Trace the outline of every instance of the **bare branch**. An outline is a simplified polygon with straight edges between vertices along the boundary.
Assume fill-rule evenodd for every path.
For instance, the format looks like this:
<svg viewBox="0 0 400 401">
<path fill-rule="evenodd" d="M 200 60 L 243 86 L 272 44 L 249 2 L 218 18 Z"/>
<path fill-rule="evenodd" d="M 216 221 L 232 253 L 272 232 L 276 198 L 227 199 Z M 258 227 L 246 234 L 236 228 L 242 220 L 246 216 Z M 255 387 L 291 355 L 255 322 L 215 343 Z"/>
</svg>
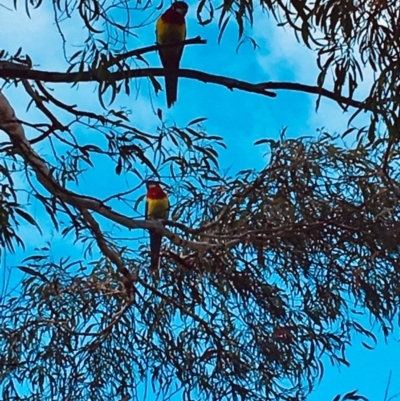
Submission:
<svg viewBox="0 0 400 401">
<path fill-rule="evenodd" d="M 134 78 L 151 77 L 164 77 L 170 75 L 171 73 L 162 68 L 149 68 L 112 72 L 106 71 L 107 75 L 105 77 L 105 71 L 101 69 L 92 71 L 64 73 L 58 72 L 52 72 L 37 70 L 24 70 L 4 68 L 0 70 L 0 78 L 5 78 L 32 79 L 45 82 L 60 83 L 93 82 L 116 81 L 124 80 Z M 212 83 L 226 87 L 231 90 L 236 89 L 259 94 L 270 97 L 276 97 L 276 94 L 267 90 L 268 83 L 254 84 L 239 80 L 188 69 L 180 69 L 172 73 L 183 78 L 195 79 L 207 83 Z"/>
<path fill-rule="evenodd" d="M 55 116 L 46 108 L 44 104 L 44 100 L 32 87 L 27 80 L 23 80 L 22 83 L 25 89 L 34 102 L 38 109 L 42 111 L 48 118 L 51 122 L 52 124 L 52 128 L 55 130 L 68 131 L 68 127 L 65 126 L 61 124 Z M 51 130 L 48 130 L 49 135 L 51 132 Z"/>
<path fill-rule="evenodd" d="M 371 106 L 364 102 L 345 97 L 323 88 L 317 86 L 288 82 L 276 82 L 252 83 L 232 78 L 207 73 L 195 70 L 187 69 L 179 69 L 176 73 L 179 77 L 198 80 L 204 82 L 224 86 L 231 90 L 236 89 L 269 97 L 277 97 L 276 93 L 269 90 L 290 90 L 319 95 L 335 101 L 343 105 L 349 106 L 365 110 L 371 110 Z M 107 78 L 99 71 L 75 72 L 67 73 L 42 71 L 38 70 L 25 70 L 10 68 L 0 69 L 0 78 L 7 78 L 32 79 L 45 82 L 60 83 L 91 82 L 98 82 L 106 80 L 113 81 L 118 81 L 132 78 L 155 77 L 163 77 L 171 74 L 162 68 L 148 68 L 131 70 L 114 72 L 107 72 Z"/>
<path fill-rule="evenodd" d="M 170 43 L 161 45 L 157 44 L 150 46 L 145 47 L 138 49 L 132 50 L 128 52 L 116 55 L 111 58 L 110 61 L 105 64 L 108 67 L 110 67 L 117 64 L 121 61 L 128 59 L 128 58 L 138 56 L 147 53 L 166 48 L 174 47 L 183 45 L 183 46 L 195 44 L 205 44 L 208 42 L 199 36 L 196 37 L 191 39 L 188 39 L 178 43 Z"/>
</svg>

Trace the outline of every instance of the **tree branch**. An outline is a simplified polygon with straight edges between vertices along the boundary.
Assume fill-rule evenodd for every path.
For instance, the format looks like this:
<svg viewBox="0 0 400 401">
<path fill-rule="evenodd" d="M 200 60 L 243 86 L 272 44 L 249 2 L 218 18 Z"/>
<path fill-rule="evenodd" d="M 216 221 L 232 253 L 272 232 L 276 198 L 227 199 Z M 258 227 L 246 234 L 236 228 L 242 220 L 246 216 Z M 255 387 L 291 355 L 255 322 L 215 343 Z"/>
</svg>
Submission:
<svg viewBox="0 0 400 401">
<path fill-rule="evenodd" d="M 138 56 L 147 53 L 165 48 L 175 47 L 183 45 L 183 46 L 195 44 L 205 44 L 208 42 L 199 36 L 191 39 L 184 40 L 178 43 L 170 43 L 161 45 L 157 44 L 129 51 L 125 53 L 115 55 L 111 57 L 109 61 L 104 64 L 108 68 L 119 63 L 121 61 L 128 59 L 128 58 Z"/>
<path fill-rule="evenodd" d="M 189 69 L 180 69 L 175 72 L 179 77 L 197 80 L 206 83 L 212 83 L 218 85 L 224 86 L 231 90 L 235 89 L 270 97 L 277 97 L 276 93 L 270 91 L 273 90 L 290 90 L 319 95 L 330 99 L 348 106 L 371 111 L 371 107 L 364 102 L 345 97 L 323 88 L 317 86 L 288 82 L 267 82 L 254 84 L 249 82 Z M 147 68 L 114 72 L 99 70 L 80 72 L 63 73 L 59 72 L 50 72 L 38 70 L 24 70 L 12 68 L 4 68 L 0 70 L 0 78 L 7 78 L 30 79 L 39 80 L 44 82 L 61 83 L 90 82 L 113 81 L 118 81 L 132 78 L 155 77 L 161 77 L 168 76 L 170 73 L 161 68 Z"/>
<path fill-rule="evenodd" d="M 24 70 L 3 68 L 5 69 L 0 69 L 0 78 L 31 79 L 47 82 L 58 83 L 65 83 L 88 82 L 119 81 L 133 78 L 154 77 L 164 77 L 172 74 L 184 78 L 195 79 L 207 83 L 212 83 L 226 87 L 231 90 L 236 89 L 259 94 L 271 97 L 276 97 L 275 93 L 265 90 L 268 83 L 254 84 L 239 80 L 188 69 L 180 69 L 171 73 L 162 68 L 149 68 L 112 72 L 102 69 L 90 71 L 65 73 L 36 70 Z"/>
<path fill-rule="evenodd" d="M 44 100 L 32 87 L 27 80 L 23 79 L 22 83 L 26 91 L 35 103 L 36 107 L 43 112 L 44 116 L 45 114 L 51 122 L 53 130 L 68 131 L 68 127 L 62 125 L 56 117 L 46 108 L 44 104 Z M 48 130 L 48 134 L 50 134 L 52 130 Z"/>
<path fill-rule="evenodd" d="M 82 216 L 85 220 L 90 228 L 102 253 L 112 261 L 116 266 L 118 270 L 126 279 L 130 284 L 132 281 L 131 274 L 121 259 L 119 254 L 107 244 L 106 240 L 101 230 L 99 225 L 87 209 L 83 208 L 81 210 Z"/>
</svg>

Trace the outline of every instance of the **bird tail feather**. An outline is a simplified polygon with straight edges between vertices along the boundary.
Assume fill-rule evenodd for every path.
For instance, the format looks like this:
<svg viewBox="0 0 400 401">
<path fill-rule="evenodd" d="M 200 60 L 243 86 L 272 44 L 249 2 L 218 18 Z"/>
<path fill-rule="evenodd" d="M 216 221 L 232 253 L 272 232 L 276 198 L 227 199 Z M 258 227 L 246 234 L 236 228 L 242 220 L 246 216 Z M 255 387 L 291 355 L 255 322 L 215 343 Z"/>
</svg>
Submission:
<svg viewBox="0 0 400 401">
<path fill-rule="evenodd" d="M 150 270 L 151 272 L 155 272 L 159 270 L 160 266 L 160 252 L 162 240 L 162 235 L 157 234 L 153 232 L 150 236 L 150 255 L 151 259 Z"/>
<path fill-rule="evenodd" d="M 166 95 L 168 108 L 169 108 L 176 102 L 177 98 L 178 80 L 178 76 L 176 75 L 170 75 L 165 78 Z"/>
</svg>

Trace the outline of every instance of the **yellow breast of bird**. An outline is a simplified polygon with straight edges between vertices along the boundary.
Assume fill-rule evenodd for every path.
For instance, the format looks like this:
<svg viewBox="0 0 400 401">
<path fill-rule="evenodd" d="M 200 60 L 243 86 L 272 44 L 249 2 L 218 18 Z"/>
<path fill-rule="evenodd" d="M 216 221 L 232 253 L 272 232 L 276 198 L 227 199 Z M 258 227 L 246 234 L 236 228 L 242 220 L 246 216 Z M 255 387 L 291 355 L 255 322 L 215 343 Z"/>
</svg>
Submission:
<svg viewBox="0 0 400 401">
<path fill-rule="evenodd" d="M 167 219 L 168 217 L 169 202 L 167 197 L 163 198 L 165 199 L 151 199 L 147 198 L 147 210 L 148 216 L 149 218 L 158 219 Z"/>
<path fill-rule="evenodd" d="M 169 23 L 164 22 L 161 17 L 157 22 L 156 31 L 157 39 L 157 43 L 160 44 L 172 43 L 181 41 L 185 40 L 186 36 L 186 25 Z"/>
</svg>

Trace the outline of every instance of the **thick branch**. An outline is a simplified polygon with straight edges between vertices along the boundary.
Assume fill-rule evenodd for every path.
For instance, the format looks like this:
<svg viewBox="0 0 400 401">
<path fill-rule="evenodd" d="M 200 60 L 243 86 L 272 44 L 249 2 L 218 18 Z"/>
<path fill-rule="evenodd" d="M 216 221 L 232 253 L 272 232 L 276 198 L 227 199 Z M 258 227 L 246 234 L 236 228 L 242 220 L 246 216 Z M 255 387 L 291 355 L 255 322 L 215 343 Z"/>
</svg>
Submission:
<svg viewBox="0 0 400 401">
<path fill-rule="evenodd" d="M 285 82 L 267 82 L 255 84 L 248 82 L 231 78 L 188 69 L 179 69 L 177 73 L 179 77 L 193 79 L 208 83 L 224 86 L 231 90 L 235 89 L 270 97 L 276 97 L 276 93 L 269 90 L 290 90 L 319 95 L 328 98 L 345 105 L 366 110 L 370 109 L 366 103 L 342 96 L 326 89 L 316 86 L 297 83 Z M 170 74 L 162 68 L 148 68 L 131 70 L 114 72 L 102 71 L 91 71 L 76 73 L 75 72 L 69 73 L 51 72 L 36 70 L 31 70 L 11 69 L 5 68 L 0 70 L 0 78 L 14 78 L 39 80 L 44 82 L 61 83 L 87 82 L 118 81 L 130 78 L 155 77 L 162 77 Z"/>
<path fill-rule="evenodd" d="M 51 72 L 36 70 L 0 69 L 0 78 L 5 78 L 32 79 L 45 82 L 60 83 L 91 82 L 118 81 L 132 78 L 151 77 L 162 77 L 172 74 L 161 68 L 146 68 L 132 70 L 113 72 L 109 72 L 105 70 L 98 70 L 82 72 L 73 72 L 69 73 Z M 184 78 L 195 79 L 206 82 L 224 86 L 231 90 L 236 89 L 259 94 L 271 97 L 276 97 L 275 93 L 267 91 L 265 87 L 268 84 L 254 84 L 239 80 L 188 69 L 179 69 L 176 73 L 174 70 L 173 74 Z"/>
</svg>

